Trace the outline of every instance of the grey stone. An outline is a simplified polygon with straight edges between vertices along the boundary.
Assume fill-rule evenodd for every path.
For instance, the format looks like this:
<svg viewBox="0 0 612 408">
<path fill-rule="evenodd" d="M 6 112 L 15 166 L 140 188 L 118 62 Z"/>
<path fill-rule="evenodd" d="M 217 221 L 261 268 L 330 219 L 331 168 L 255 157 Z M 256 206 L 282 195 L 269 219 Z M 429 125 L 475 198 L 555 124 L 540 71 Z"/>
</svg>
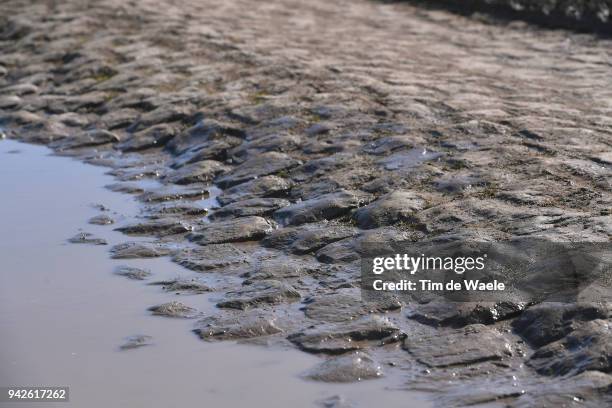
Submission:
<svg viewBox="0 0 612 408">
<path fill-rule="evenodd" d="M 199 313 L 195 309 L 185 305 L 183 303 L 175 301 L 164 303 L 159 305 L 153 306 L 148 309 L 154 315 L 177 318 L 195 318 Z"/>
<path fill-rule="evenodd" d="M 150 276 L 151 276 L 151 271 L 144 269 L 125 265 L 121 265 L 116 267 L 114 273 L 117 275 L 123 276 L 135 280 L 144 280 Z"/>
<path fill-rule="evenodd" d="M 210 160 L 204 160 L 181 167 L 180 169 L 168 174 L 164 177 L 164 181 L 169 183 L 180 184 L 205 183 L 209 183 L 219 175 L 227 172 L 228 167 L 218 161 Z"/>
<path fill-rule="evenodd" d="M 138 132 L 115 146 L 118 149 L 125 152 L 139 151 L 144 149 L 163 146 L 175 136 L 177 132 L 175 127 L 165 124 L 159 124 Z"/>
<path fill-rule="evenodd" d="M 76 244 L 81 244 L 102 245 L 107 245 L 107 240 L 100 238 L 96 238 L 92 233 L 82 232 L 77 234 L 73 237 L 67 240 L 68 242 Z"/>
<path fill-rule="evenodd" d="M 243 282 L 246 284 L 254 283 L 256 281 L 272 279 L 287 282 L 288 279 L 302 277 L 318 270 L 320 264 L 303 259 L 279 254 L 267 259 L 263 259 L 256 263 L 251 270 L 247 271 L 243 276 L 248 279 Z"/>
<path fill-rule="evenodd" d="M 216 179 L 215 182 L 222 188 L 226 188 L 255 179 L 288 170 L 300 164 L 300 162 L 283 153 L 273 152 L 266 152 L 247 160 L 225 175 Z"/>
<path fill-rule="evenodd" d="M 381 366 L 367 354 L 360 351 L 349 353 L 350 354 L 337 357 L 333 357 L 319 364 L 304 374 L 304 377 L 311 380 L 327 382 L 346 383 L 379 378 L 383 376 L 383 372 Z"/>
<path fill-rule="evenodd" d="M 301 298 L 300 293 L 293 287 L 285 283 L 274 280 L 261 280 L 245 286 L 239 290 L 227 293 L 225 300 L 217 303 L 218 308 L 228 308 L 245 310 L 251 308 L 255 308 L 261 305 L 275 305 L 283 303 L 289 303 L 297 301 Z"/>
<path fill-rule="evenodd" d="M 57 116 L 57 120 L 63 124 L 69 126 L 74 127 L 85 128 L 91 124 L 91 120 L 88 115 L 79 114 L 74 112 L 67 112 Z"/>
<path fill-rule="evenodd" d="M 573 330 L 576 323 L 598 319 L 609 319 L 612 315 L 612 310 L 605 304 L 600 305 L 592 304 L 567 304 L 545 303 L 528 309 L 522 313 L 520 317 L 513 322 L 514 329 L 519 334 L 534 347 L 539 347 L 560 339 L 567 335 Z"/>
<path fill-rule="evenodd" d="M 237 201 L 217 209 L 210 215 L 210 219 L 214 220 L 233 217 L 258 216 L 262 216 L 269 215 L 278 209 L 290 205 L 289 201 L 281 198 L 254 198 L 246 200 Z"/>
<path fill-rule="evenodd" d="M 394 249 L 392 243 L 399 241 L 407 241 L 414 238 L 411 232 L 404 231 L 398 228 L 392 227 L 382 227 L 380 228 L 363 231 L 354 237 L 351 237 L 333 242 L 318 250 L 315 255 L 320 262 L 331 264 L 343 264 L 350 263 L 359 259 L 364 251 L 368 249 L 363 247 L 365 243 L 370 249 L 373 245 L 377 245 L 381 248 L 390 251 Z"/>
<path fill-rule="evenodd" d="M 164 105 L 141 115 L 135 123 L 130 126 L 129 130 L 133 132 L 151 127 L 151 126 L 159 124 L 164 124 L 185 119 L 192 113 L 192 109 L 190 106 L 168 105 Z"/>
<path fill-rule="evenodd" d="M 198 271 L 205 271 L 233 266 L 237 267 L 244 264 L 247 264 L 250 258 L 247 253 L 233 245 L 226 243 L 220 244 L 210 244 L 206 246 L 198 248 L 190 248 L 184 249 L 175 254 L 173 261 L 188 269 Z"/>
<path fill-rule="evenodd" d="M 481 177 L 477 175 L 465 174 L 455 174 L 439 178 L 436 182 L 436 189 L 446 193 L 460 193 L 475 187 L 486 185 L 486 181 Z"/>
<path fill-rule="evenodd" d="M 206 318 L 198 322 L 194 331 L 202 340 L 227 340 L 244 339 L 274 335 L 284 332 L 278 324 L 277 320 L 275 316 L 258 310 L 253 310 L 236 316 L 219 317 L 215 316 Z"/>
<path fill-rule="evenodd" d="M 264 246 L 279 249 L 283 249 L 290 248 L 293 253 L 300 254 L 305 254 L 314 252 L 330 243 L 355 235 L 358 229 L 344 225 L 324 222 L 315 224 L 305 224 L 295 227 L 288 227 L 275 230 L 261 241 Z"/>
<path fill-rule="evenodd" d="M 373 155 L 388 155 L 393 152 L 400 149 L 407 149 L 412 148 L 413 144 L 412 140 L 408 137 L 404 136 L 387 136 L 368 143 L 364 145 L 362 150 L 366 153 Z"/>
<path fill-rule="evenodd" d="M 326 178 L 318 178 L 320 179 L 310 181 L 306 183 L 298 183 L 290 190 L 290 198 L 297 200 L 306 200 L 338 191 L 341 187 L 339 182 L 337 180 Z"/>
<path fill-rule="evenodd" d="M 113 130 L 125 128 L 134 123 L 139 116 L 140 112 L 134 109 L 114 109 L 101 116 L 100 121 L 100 125 L 110 130 Z M 134 141 L 136 146 L 139 142 Z"/>
<path fill-rule="evenodd" d="M 404 340 L 403 348 L 412 354 L 418 361 L 427 366 L 442 368 L 446 367 L 463 366 L 489 361 L 500 361 L 512 355 L 512 350 L 508 341 L 498 332 L 483 325 L 476 324 L 468 326 L 460 330 L 437 333 L 431 336 L 424 335 L 418 336 L 409 336 Z"/>
<path fill-rule="evenodd" d="M 209 195 L 209 191 L 203 188 L 193 187 L 166 186 L 161 188 L 147 191 L 138 197 L 142 201 L 149 203 L 154 202 L 173 201 L 185 199 L 206 199 Z"/>
<path fill-rule="evenodd" d="M 299 225 L 304 223 L 320 221 L 326 219 L 333 219 L 348 213 L 349 211 L 362 205 L 370 199 L 368 194 L 355 191 L 340 190 L 336 192 L 327 194 L 288 206 L 275 212 L 274 217 L 277 221 L 283 225 Z"/>
<path fill-rule="evenodd" d="M 168 219 L 160 219 L 158 220 L 152 220 L 138 223 L 117 228 L 115 230 L 122 232 L 129 235 L 133 235 L 156 236 L 161 237 L 171 235 L 186 233 L 192 231 L 193 227 L 189 224 L 183 221 Z"/>
<path fill-rule="evenodd" d="M 197 201 L 192 203 L 187 202 L 183 203 L 179 202 L 163 203 L 152 205 L 146 207 L 147 215 L 150 218 L 159 218 L 180 216 L 181 217 L 201 217 L 207 215 L 209 210 L 198 205 Z"/>
<path fill-rule="evenodd" d="M 316 402 L 318 407 L 325 408 L 351 408 L 355 406 L 349 402 L 342 396 L 338 395 L 335 395 L 330 397 L 319 400 Z"/>
<path fill-rule="evenodd" d="M 356 249 L 356 243 L 354 238 L 348 238 L 336 241 L 329 244 L 320 249 L 316 253 L 316 258 L 321 262 L 328 264 L 336 264 L 349 263 L 360 259 L 359 253 Z"/>
<path fill-rule="evenodd" d="M 23 104 L 22 100 L 19 96 L 15 95 L 3 95 L 1 96 L 0 97 L 0 109 L 19 109 L 22 105 Z"/>
<path fill-rule="evenodd" d="M 12 112 L 3 116 L 3 122 L 6 124 L 11 124 L 19 126 L 27 127 L 29 129 L 35 129 L 39 130 L 45 127 L 45 122 L 42 116 L 25 110 L 18 110 L 20 111 Z M 48 138 L 47 143 L 53 140 Z"/>
<path fill-rule="evenodd" d="M 262 135 L 258 137 L 250 137 L 240 145 L 230 150 L 228 154 L 232 161 L 237 163 L 241 163 L 250 158 L 255 157 L 261 154 L 271 152 L 287 152 L 295 150 L 301 145 L 301 138 L 297 135 L 289 133 L 275 133 Z"/>
<path fill-rule="evenodd" d="M 591 408 L 597 408 L 610 405 L 609 389 L 612 384 L 612 376 L 598 371 L 586 371 L 574 376 L 566 376 L 554 381 L 536 381 L 532 386 L 528 386 L 526 390 L 517 399 L 513 406 L 517 408 L 567 406 L 583 406 Z"/>
<path fill-rule="evenodd" d="M 304 130 L 307 135 L 307 136 L 312 137 L 323 134 L 329 133 L 334 127 L 333 125 L 324 123 L 317 123 Z"/>
<path fill-rule="evenodd" d="M 253 216 L 251 217 L 244 217 L 227 221 L 216 222 L 208 224 L 189 234 L 188 237 L 190 241 L 203 245 L 258 240 L 262 238 L 272 230 L 273 226 L 269 221 L 261 217 Z"/>
<path fill-rule="evenodd" d="M 76 136 L 66 138 L 53 143 L 52 146 L 60 150 L 70 149 L 100 145 L 119 142 L 119 137 L 115 134 L 105 130 L 92 130 Z"/>
<path fill-rule="evenodd" d="M 399 341 L 403 335 L 399 328 L 386 319 L 373 315 L 352 321 L 335 324 L 328 324 L 306 329 L 288 336 L 288 340 L 295 344 L 300 348 L 305 351 L 316 353 L 341 354 L 350 351 L 359 350 L 376 345 L 381 345 Z"/>
<path fill-rule="evenodd" d="M 223 138 L 208 140 L 203 143 L 191 147 L 184 151 L 176 158 L 172 164 L 172 168 L 179 168 L 185 165 L 205 160 L 227 161 L 228 157 L 227 151 L 241 144 L 242 140 L 239 138 L 228 136 L 224 136 Z"/>
<path fill-rule="evenodd" d="M 280 197 L 285 196 L 293 184 L 289 179 L 272 175 L 258 178 L 226 189 L 217 199 L 223 205 L 227 205 L 237 201 L 246 200 L 261 197 Z"/>
<path fill-rule="evenodd" d="M 118 168 L 109 172 L 109 174 L 115 176 L 119 180 L 123 182 L 130 181 L 137 181 L 145 179 L 156 179 L 163 175 L 166 171 L 162 166 L 150 165 L 145 165 L 137 165 Z"/>
<path fill-rule="evenodd" d="M 472 324 L 484 324 L 488 325 L 517 316 L 524 310 L 526 304 L 507 302 L 487 303 L 483 302 L 474 304 L 470 302 L 459 303 L 449 302 L 433 302 L 426 304 L 419 304 L 412 306 L 406 317 L 421 323 L 435 327 L 461 327 Z"/>
<path fill-rule="evenodd" d="M 129 350 L 138 348 L 150 345 L 152 345 L 152 337 L 145 335 L 135 335 L 126 338 L 124 343 L 120 346 L 120 350 Z"/>
<path fill-rule="evenodd" d="M 352 154 L 343 153 L 339 153 L 327 157 L 317 158 L 306 162 L 292 171 L 292 179 L 298 182 L 302 182 L 331 173 L 336 170 L 348 168 L 356 162 L 359 158 Z"/>
<path fill-rule="evenodd" d="M 408 191 L 394 191 L 383 196 L 368 205 L 357 210 L 353 216 L 359 227 L 365 229 L 377 228 L 382 226 L 413 222 L 415 219 L 415 214 L 426 207 L 426 200 L 416 193 Z"/>
<path fill-rule="evenodd" d="M 235 138 L 243 139 L 245 135 L 244 131 L 237 127 L 231 124 L 208 119 L 199 122 L 177 136 L 168 146 L 173 153 L 183 153 L 195 145 L 200 145 L 215 140 L 226 140 L 231 145 L 238 145 L 237 139 L 229 139 L 228 136 Z"/>
<path fill-rule="evenodd" d="M 539 348 L 529 359 L 529 365 L 535 368 L 538 373 L 545 375 L 575 375 L 587 371 L 600 371 L 609 373 L 612 369 L 612 329 L 608 320 L 596 319 L 579 325 L 563 338 Z"/>
<path fill-rule="evenodd" d="M 98 225 L 109 225 L 114 223 L 115 222 L 113 218 L 105 214 L 100 215 L 90 218 L 88 222 L 91 224 Z"/>
<path fill-rule="evenodd" d="M 405 152 L 401 151 L 390 155 L 379 160 L 379 164 L 387 170 L 394 171 L 408 171 L 413 170 L 418 167 L 427 162 L 439 159 L 443 154 L 431 151 L 430 151 L 423 147 L 420 147 L 409 150 Z"/>
<path fill-rule="evenodd" d="M 160 257 L 169 255 L 173 252 L 164 245 L 144 242 L 126 242 L 128 243 L 117 244 L 111 248 L 111 257 L 115 259 L 147 258 Z"/>
<path fill-rule="evenodd" d="M 115 183 L 107 185 L 104 187 L 112 191 L 117 192 L 128 194 L 140 194 L 144 192 L 144 188 L 136 183 L 124 182 L 118 182 L 120 183 Z"/>
<path fill-rule="evenodd" d="M 311 319 L 321 322 L 344 322 L 354 320 L 366 315 L 373 313 L 382 313 L 399 309 L 403 306 L 397 299 L 387 298 L 380 302 L 366 302 L 361 296 L 360 292 L 351 291 L 347 290 L 336 293 L 327 294 L 314 297 L 308 300 L 306 305 L 303 309 L 306 316 Z"/>
<path fill-rule="evenodd" d="M 21 83 L 14 85 L 0 88 L 0 94 L 10 94 L 20 96 L 39 93 L 39 89 L 36 85 L 29 83 Z"/>
<path fill-rule="evenodd" d="M 176 294 L 199 294 L 209 292 L 213 290 L 205 284 L 195 279 L 188 280 L 180 279 L 175 279 L 171 280 L 152 282 L 151 285 L 157 285 L 161 286 L 164 291 Z"/>
</svg>

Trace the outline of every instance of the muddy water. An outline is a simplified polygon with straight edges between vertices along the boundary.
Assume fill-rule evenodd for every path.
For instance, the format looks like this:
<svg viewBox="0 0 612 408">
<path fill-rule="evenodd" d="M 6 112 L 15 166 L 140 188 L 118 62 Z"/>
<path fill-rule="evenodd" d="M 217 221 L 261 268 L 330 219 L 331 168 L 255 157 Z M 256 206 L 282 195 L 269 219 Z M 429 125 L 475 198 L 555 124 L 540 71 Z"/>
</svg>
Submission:
<svg viewBox="0 0 612 408">
<path fill-rule="evenodd" d="M 155 280 L 192 274 L 166 259 L 121 261 L 111 260 L 107 252 L 111 245 L 129 240 L 110 226 L 89 225 L 86 220 L 102 213 L 96 204 L 102 204 L 110 210 L 106 213 L 121 222 L 138 213 L 138 205 L 131 196 L 111 192 L 102 186 L 114 182 L 104 168 L 86 165 L 68 158 L 52 156 L 48 149 L 5 140 L 0 142 L 0 282 L 0 386 L 19 385 L 70 386 L 70 402 L 58 404 L 36 403 L 34 407 L 61 406 L 99 408 L 112 406 L 138 408 L 203 406 L 212 407 L 313 407 L 316 401 L 335 395 L 342 395 L 357 406 L 428 407 L 422 395 L 385 389 L 392 381 L 375 380 L 346 385 L 320 383 L 302 380 L 299 375 L 319 361 L 317 357 L 291 349 L 276 349 L 232 343 L 204 343 L 191 333 L 192 321 L 151 316 L 146 310 L 149 306 L 176 299 L 176 295 L 161 292 L 160 288 L 112 274 L 115 267 L 123 264 L 151 269 Z M 79 232 L 89 232 L 108 241 L 108 246 L 70 245 L 65 240 Z M 152 336 L 153 345 L 126 351 L 118 349 L 126 337 L 140 334 Z M 181 301 L 206 313 L 214 308 L 208 295 L 182 296 Z M 29 403 L 8 403 L 7 406 L 27 407 Z"/>
</svg>

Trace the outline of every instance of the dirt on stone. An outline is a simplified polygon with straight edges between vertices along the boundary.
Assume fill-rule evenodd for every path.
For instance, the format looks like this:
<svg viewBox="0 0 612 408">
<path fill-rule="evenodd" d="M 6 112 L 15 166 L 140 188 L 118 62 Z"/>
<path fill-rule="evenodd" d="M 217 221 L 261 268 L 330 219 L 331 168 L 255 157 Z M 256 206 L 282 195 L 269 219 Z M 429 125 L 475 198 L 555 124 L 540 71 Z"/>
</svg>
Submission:
<svg viewBox="0 0 612 408">
<path fill-rule="evenodd" d="M 16 0 L 0 3 L 0 127 L 8 137 L 45 145 L 89 163 L 108 166 L 118 182 L 108 188 L 133 195 L 142 202 L 142 216 L 117 228 L 127 234 L 148 236 L 111 247 L 110 256 L 119 259 L 170 256 L 175 263 L 222 281 L 218 286 L 177 280 L 162 283 L 167 291 L 194 294 L 215 291 L 218 314 L 196 323 L 195 333 L 206 341 L 269 338 L 321 356 L 322 364 L 307 375 L 321 381 L 349 381 L 378 377 L 382 387 L 399 371 L 407 388 L 432 391 L 441 406 L 475 406 L 499 402 L 512 407 L 551 406 L 607 406 L 612 404 L 610 312 L 601 305 L 473 305 L 451 309 L 437 305 L 363 304 L 359 299 L 360 259 L 364 243 L 409 240 L 507 240 L 521 236 L 554 241 L 609 242 L 612 236 L 612 41 L 595 35 L 460 15 L 410 2 L 348 1 L 154 0 L 89 2 Z M 201 317 L 198 311 L 177 301 L 151 307 L 152 314 L 188 318 Z M 79 233 L 70 242 L 106 244 L 88 233 Z M 197 205 L 214 196 L 214 186 L 222 189 L 214 206 Z M 126 349 L 149 343 L 146 336 L 127 341 Z M 345 406 L 340 397 L 322 402 L 323 406 Z M 392 355 L 396 371 L 378 366 Z M 125 276 L 141 280 L 144 274 L 124 269 Z M 111 217 L 96 217 L 94 224 L 110 224 Z"/>
</svg>

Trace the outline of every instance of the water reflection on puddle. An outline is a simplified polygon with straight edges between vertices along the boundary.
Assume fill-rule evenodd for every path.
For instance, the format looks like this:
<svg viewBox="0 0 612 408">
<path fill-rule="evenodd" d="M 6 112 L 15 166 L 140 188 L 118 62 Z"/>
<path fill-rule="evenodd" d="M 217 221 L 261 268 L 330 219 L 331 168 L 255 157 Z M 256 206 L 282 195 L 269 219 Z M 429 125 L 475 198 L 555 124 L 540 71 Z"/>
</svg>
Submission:
<svg viewBox="0 0 612 408">
<path fill-rule="evenodd" d="M 357 406 L 422 407 L 427 405 L 413 394 L 400 391 L 385 391 L 381 382 L 371 381 L 347 385 L 324 384 L 302 380 L 298 375 L 320 361 L 317 357 L 291 349 L 272 350 L 259 346 L 239 345 L 231 342 L 211 344 L 200 341 L 191 331 L 193 321 L 150 316 L 146 307 L 177 299 L 174 294 L 164 293 L 160 288 L 112 274 L 118 264 L 150 269 L 153 280 L 181 277 L 190 278 L 196 275 L 165 259 L 131 260 L 111 260 L 107 251 L 110 246 L 131 239 L 113 230 L 113 225 L 89 225 L 86 220 L 101 213 L 98 203 L 109 209 L 109 214 L 121 220 L 140 214 L 139 204 L 129 195 L 112 192 L 102 187 L 117 181 L 105 174 L 108 169 L 83 164 L 66 157 L 51 156 L 46 148 L 4 140 L 0 144 L 0 221 L 4 235 L 0 240 L 0 386 L 17 385 L 70 385 L 70 402 L 66 404 L 35 403 L 35 407 L 51 406 L 157 408 L 196 406 L 219 407 L 259 407 L 314 406 L 314 401 L 340 394 Z M 65 240 L 79 232 L 89 232 L 108 241 L 108 246 L 70 245 Z M 205 313 L 213 311 L 214 306 L 208 295 L 181 296 L 182 302 Z M 135 335 L 152 336 L 152 345 L 128 351 L 118 350 L 125 338 Z M 27 407 L 27 402 L 7 406 Z"/>
</svg>

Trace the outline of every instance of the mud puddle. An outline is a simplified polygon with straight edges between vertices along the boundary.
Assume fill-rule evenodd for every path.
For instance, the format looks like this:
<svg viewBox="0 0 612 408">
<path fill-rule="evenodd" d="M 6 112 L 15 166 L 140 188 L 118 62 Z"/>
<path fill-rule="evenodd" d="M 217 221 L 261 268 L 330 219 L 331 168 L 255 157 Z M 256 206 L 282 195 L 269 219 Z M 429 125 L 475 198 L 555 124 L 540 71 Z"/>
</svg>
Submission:
<svg viewBox="0 0 612 408">
<path fill-rule="evenodd" d="M 423 395 L 387 389 L 394 386 L 392 379 L 364 381 L 347 385 L 304 381 L 300 375 L 321 360 L 317 357 L 294 350 L 231 343 L 205 343 L 191 333 L 194 321 L 151 316 L 147 306 L 178 300 L 205 313 L 214 307 L 209 295 L 175 296 L 145 282 L 196 275 L 163 258 L 144 260 L 112 260 L 107 252 L 111 246 L 125 241 L 126 237 L 112 229 L 139 213 L 140 205 L 129 195 L 112 192 L 102 187 L 117 181 L 105 174 L 108 169 L 83 164 L 69 158 L 52 156 L 47 148 L 0 140 L 0 223 L 3 235 L 0 239 L 0 385 L 53 385 L 70 387 L 70 403 L 35 403 L 34 407 L 61 406 L 99 408 L 111 406 L 159 408 L 192 406 L 231 407 L 246 406 L 257 407 L 316 406 L 316 402 L 340 395 L 355 406 L 414 407 L 429 406 Z M 152 273 L 148 281 L 131 280 L 113 273 L 120 264 L 145 269 Z M 67 243 L 67 239 L 83 231 L 106 241 L 108 245 L 78 245 Z M 119 349 L 128 337 L 138 335 L 150 336 L 150 345 L 128 350 Z M 111 225 L 90 225 L 87 220 L 105 214 L 117 221 Z M 6 406 L 27 407 L 27 403 L 7 403 Z"/>
</svg>

